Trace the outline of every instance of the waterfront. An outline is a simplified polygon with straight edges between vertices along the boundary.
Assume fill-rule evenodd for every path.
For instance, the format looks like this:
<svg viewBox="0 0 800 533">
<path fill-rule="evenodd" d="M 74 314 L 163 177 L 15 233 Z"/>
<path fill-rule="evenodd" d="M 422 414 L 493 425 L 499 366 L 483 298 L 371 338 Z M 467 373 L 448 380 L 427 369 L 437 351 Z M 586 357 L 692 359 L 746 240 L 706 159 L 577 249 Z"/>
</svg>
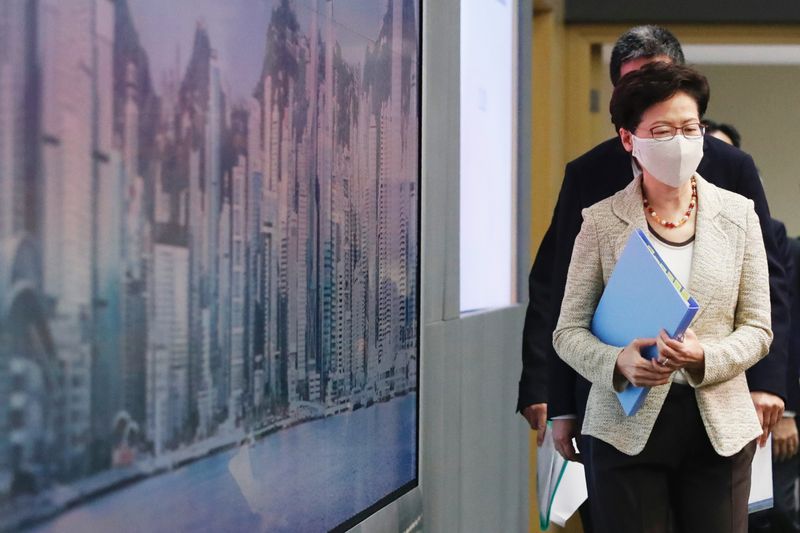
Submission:
<svg viewBox="0 0 800 533">
<path fill-rule="evenodd" d="M 416 477 L 416 392 L 352 412 L 308 422 L 267 436 L 251 445 L 228 451 L 197 461 L 177 470 L 142 481 L 70 510 L 34 530 L 63 533 L 113 531 L 120 533 L 131 531 L 249 531 L 302 532 L 327 531 Z"/>
</svg>

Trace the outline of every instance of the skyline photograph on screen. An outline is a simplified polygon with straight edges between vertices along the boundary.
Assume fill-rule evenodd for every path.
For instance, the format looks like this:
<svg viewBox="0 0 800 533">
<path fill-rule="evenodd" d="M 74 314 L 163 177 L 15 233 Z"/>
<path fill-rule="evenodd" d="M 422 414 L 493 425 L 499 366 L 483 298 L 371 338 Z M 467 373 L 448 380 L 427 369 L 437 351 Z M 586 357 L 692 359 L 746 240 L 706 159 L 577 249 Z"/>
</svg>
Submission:
<svg viewBox="0 0 800 533">
<path fill-rule="evenodd" d="M 413 0 L 11 0 L 0 11 L 0 531 L 324 531 L 351 526 L 418 484 L 420 4 Z"/>
</svg>

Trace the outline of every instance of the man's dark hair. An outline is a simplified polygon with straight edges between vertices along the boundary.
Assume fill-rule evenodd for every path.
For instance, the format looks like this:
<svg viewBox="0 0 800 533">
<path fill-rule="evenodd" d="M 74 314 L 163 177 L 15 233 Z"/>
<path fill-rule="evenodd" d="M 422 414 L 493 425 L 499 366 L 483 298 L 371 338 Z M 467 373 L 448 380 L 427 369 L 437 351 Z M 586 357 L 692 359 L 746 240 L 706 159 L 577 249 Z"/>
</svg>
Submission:
<svg viewBox="0 0 800 533">
<path fill-rule="evenodd" d="M 625 75 L 614 89 L 609 108 L 612 121 L 617 131 L 622 127 L 633 132 L 641 121 L 642 116 L 647 109 L 656 104 L 667 100 L 680 92 L 687 94 L 696 101 L 701 120 L 707 108 L 710 93 L 707 78 L 694 69 L 686 66 L 662 62 L 653 62 Z"/>
<path fill-rule="evenodd" d="M 643 25 L 631 28 L 619 37 L 612 50 L 609 67 L 612 84 L 616 86 L 620 78 L 620 72 L 622 64 L 628 61 L 639 58 L 650 58 L 661 55 L 669 57 L 674 64 L 683 65 L 686 61 L 679 41 L 670 31 L 662 27 L 654 25 Z"/>
<path fill-rule="evenodd" d="M 703 121 L 706 127 L 706 133 L 711 134 L 717 132 L 721 132 L 731 139 L 734 147 L 741 148 L 741 135 L 735 127 L 729 124 L 723 123 L 717 123 L 709 119 Z"/>
</svg>

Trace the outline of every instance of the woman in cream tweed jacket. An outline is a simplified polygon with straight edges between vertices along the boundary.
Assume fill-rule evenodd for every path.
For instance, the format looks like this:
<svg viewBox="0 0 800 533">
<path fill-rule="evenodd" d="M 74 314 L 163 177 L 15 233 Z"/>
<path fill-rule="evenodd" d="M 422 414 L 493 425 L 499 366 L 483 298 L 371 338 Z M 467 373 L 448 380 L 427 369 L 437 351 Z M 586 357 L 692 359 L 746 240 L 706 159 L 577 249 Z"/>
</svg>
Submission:
<svg viewBox="0 0 800 533">
<path fill-rule="evenodd" d="M 697 402 L 711 443 L 719 455 L 730 456 L 760 435 L 762 430 L 751 399 L 744 372 L 767 353 L 771 341 L 768 272 L 760 225 L 751 200 L 716 187 L 696 174 L 698 197 L 697 225 L 692 271 L 688 289 L 700 306 L 691 326 L 704 349 L 705 370 L 700 377 L 687 372 L 690 385 L 696 389 Z M 633 416 L 625 416 L 615 392 L 615 365 L 621 348 L 604 344 L 591 333 L 590 326 L 597 303 L 632 230 L 648 227 L 642 207 L 641 176 L 619 193 L 583 211 L 584 222 L 575 243 L 559 320 L 554 335 L 554 346 L 560 357 L 592 383 L 582 433 L 599 438 L 626 454 L 635 455 L 643 450 L 671 384 L 652 387 L 640 410 Z"/>
<path fill-rule="evenodd" d="M 583 224 L 575 242 L 563 302 L 552 342 L 559 356 L 592 384 L 581 432 L 587 437 L 587 476 L 594 527 L 600 532 L 746 532 L 751 460 L 761 428 L 748 388 L 745 371 L 767 353 L 772 338 L 767 261 L 759 222 L 751 200 L 716 187 L 695 173 L 702 156 L 703 130 L 700 120 L 708 102 L 708 84 L 702 75 L 687 67 L 654 62 L 620 79 L 611 101 L 612 119 L 641 173 L 625 189 L 583 211 Z M 670 340 L 663 331 L 658 339 L 636 339 L 626 347 L 605 345 L 591 333 L 591 321 L 602 292 L 631 233 L 638 228 L 648 231 L 666 263 L 677 274 L 700 305 L 685 339 Z M 615 393 L 629 384 L 652 387 L 641 409 L 633 416 L 626 416 Z M 658 360 L 640 358 L 641 346 L 658 344 Z"/>
</svg>

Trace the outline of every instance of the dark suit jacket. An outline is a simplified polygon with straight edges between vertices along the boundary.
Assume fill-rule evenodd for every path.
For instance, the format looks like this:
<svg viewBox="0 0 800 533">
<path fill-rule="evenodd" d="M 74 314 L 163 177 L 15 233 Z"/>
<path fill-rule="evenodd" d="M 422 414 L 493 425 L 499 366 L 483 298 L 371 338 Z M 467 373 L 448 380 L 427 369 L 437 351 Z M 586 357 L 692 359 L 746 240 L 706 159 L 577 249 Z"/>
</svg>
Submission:
<svg viewBox="0 0 800 533">
<path fill-rule="evenodd" d="M 796 238 L 787 238 L 786 244 L 791 266 L 789 274 L 789 293 L 791 297 L 790 308 L 790 322 L 791 326 L 789 335 L 787 367 L 787 394 L 786 409 L 793 411 L 797 414 L 800 409 L 800 385 L 798 381 L 800 377 L 800 240 Z M 785 228 L 783 232 L 785 237 Z"/>
<path fill-rule="evenodd" d="M 564 179 L 552 220 L 538 251 L 529 279 L 530 297 L 523 334 L 523 370 L 519 386 L 518 411 L 533 403 L 548 402 L 548 417 L 583 413 L 589 384 L 560 359 L 552 348 L 552 332 L 559 316 L 573 244 L 582 224 L 581 210 L 624 189 L 633 177 L 630 154 L 625 151 L 617 137 L 608 140 L 567 164 Z M 768 206 L 753 160 L 749 155 L 714 138 L 706 136 L 704 147 L 704 156 L 697 171 L 707 180 L 720 187 L 740 194 L 753 200 L 762 225 L 769 266 L 772 313 L 773 345 L 768 356 L 748 371 L 747 376 L 751 390 L 767 391 L 785 398 L 786 339 L 788 334 L 789 312 L 786 275 L 781 255 L 771 228 Z"/>
</svg>

